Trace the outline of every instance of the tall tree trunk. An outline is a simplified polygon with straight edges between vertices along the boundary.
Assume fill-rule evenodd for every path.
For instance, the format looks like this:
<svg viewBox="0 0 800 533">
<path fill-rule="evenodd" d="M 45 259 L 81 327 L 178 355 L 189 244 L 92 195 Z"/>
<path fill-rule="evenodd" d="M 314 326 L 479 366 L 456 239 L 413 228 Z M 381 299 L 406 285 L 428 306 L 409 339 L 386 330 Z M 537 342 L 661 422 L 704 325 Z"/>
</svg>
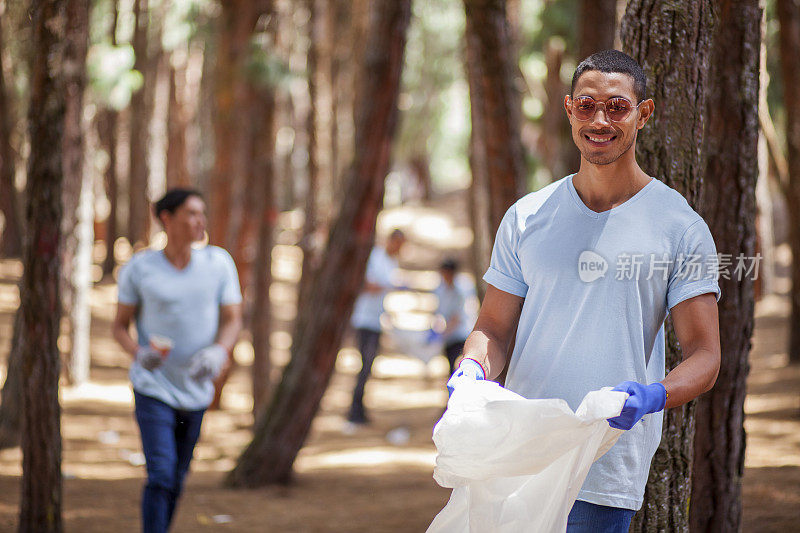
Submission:
<svg viewBox="0 0 800 533">
<path fill-rule="evenodd" d="M 645 172 L 660 179 L 683 195 L 695 210 L 701 209 L 704 163 L 700 148 L 703 141 L 705 118 L 705 97 L 708 75 L 708 61 L 712 35 L 713 17 L 711 0 L 693 0 L 678 7 L 672 2 L 665 0 L 631 0 L 628 4 L 621 31 L 624 49 L 642 65 L 648 78 L 649 95 L 656 103 L 656 112 L 647 127 L 637 138 L 637 159 Z M 688 530 L 688 506 L 691 487 L 691 470 L 694 429 L 694 401 L 682 407 L 668 410 L 664 415 L 664 423 L 661 443 L 653 459 L 643 507 L 634 518 L 631 531 L 661 531 L 680 532 Z M 681 361 L 680 348 L 668 320 L 667 335 L 666 367 L 668 372 Z"/>
<path fill-rule="evenodd" d="M 23 414 L 22 433 L 23 469 L 19 527 L 20 532 L 57 532 L 62 530 L 60 405 L 58 400 L 59 352 L 57 345 L 61 312 L 60 287 L 60 263 L 63 162 L 62 156 L 66 97 L 64 68 L 70 66 L 65 57 L 69 30 L 76 12 L 83 13 L 88 9 L 86 0 L 45 0 L 33 4 L 31 9 L 34 53 L 31 63 L 31 102 L 28 116 L 31 148 L 28 167 L 26 224 L 29 232 L 24 249 L 24 268 L 20 292 L 23 333 L 22 352 Z"/>
<path fill-rule="evenodd" d="M 739 256 L 750 258 L 755 255 L 756 184 L 758 177 L 758 136 L 759 74 L 762 13 L 757 0 L 714 0 L 718 18 L 710 61 L 705 138 L 703 148 L 706 160 L 705 169 L 704 196 L 713 202 L 705 202 L 702 213 L 710 228 L 719 253 L 731 255 L 735 267 Z M 743 474 L 745 441 L 744 406 L 754 311 L 753 276 L 732 272 L 729 279 L 721 276 L 719 282 L 723 297 L 718 305 L 722 356 L 719 375 L 713 389 L 699 398 L 695 410 L 695 430 L 690 517 L 691 530 L 722 533 L 741 530 L 741 479 Z M 749 259 L 743 263 L 748 267 L 753 266 Z"/>
<path fill-rule="evenodd" d="M 789 237 L 792 254 L 791 279 L 792 278 L 789 358 L 792 363 L 800 363 L 800 70 L 797 66 L 797 54 L 800 49 L 800 4 L 795 0 L 776 0 L 777 17 L 780 24 L 779 36 L 784 98 L 784 105 L 786 113 L 786 134 L 788 169 L 789 179 L 786 187 L 789 221 Z"/>
<path fill-rule="evenodd" d="M 166 158 L 166 183 L 167 189 L 178 187 L 188 187 L 190 183 L 189 173 L 187 165 L 186 135 L 187 123 L 183 106 L 179 94 L 177 79 L 179 72 L 170 64 L 169 69 L 169 96 L 167 126 L 168 140 Z"/>
<path fill-rule="evenodd" d="M 144 76 L 145 82 L 141 88 L 132 95 L 130 107 L 130 133 L 128 205 L 128 239 L 132 245 L 148 244 L 150 218 L 148 202 L 148 186 L 149 174 L 148 155 L 149 133 L 149 115 L 147 111 L 147 93 L 153 89 L 149 86 L 148 39 L 149 15 L 148 0 L 134 0 L 133 6 L 135 21 L 133 43 L 135 58 L 134 68 Z"/>
<path fill-rule="evenodd" d="M 15 187 L 15 164 L 14 153 L 11 143 L 11 128 L 12 103 L 8 95 L 4 73 L 3 54 L 4 47 L 2 26 L 5 21 L 0 14 L 0 209 L 4 219 L 0 241 L 0 257 L 19 257 L 22 247 L 22 228 L 20 222 L 21 218 L 19 210 L 19 196 Z"/>
<path fill-rule="evenodd" d="M 271 310 L 269 292 L 272 280 L 272 262 L 273 236 L 277 218 L 275 203 L 273 162 L 275 146 L 275 102 L 274 87 L 262 87 L 256 97 L 259 112 L 256 131 L 253 136 L 254 171 L 259 177 L 254 192 L 259 198 L 259 212 L 253 214 L 258 221 L 257 250 L 254 265 L 253 302 L 251 326 L 254 354 L 252 373 L 253 407 L 254 420 L 259 420 L 268 404 L 270 390 L 270 375 L 271 371 L 270 352 Z"/>
<path fill-rule="evenodd" d="M 307 53 L 307 85 L 309 105 L 306 120 L 306 127 L 308 142 L 307 184 L 305 202 L 303 233 L 299 243 L 303 253 L 302 272 L 298 292 L 298 302 L 305 301 L 306 294 L 314 271 L 318 264 L 314 242 L 314 238 L 318 222 L 318 213 L 317 209 L 319 182 L 318 138 L 317 131 L 319 94 L 318 87 L 318 71 L 321 34 L 320 5 L 318 0 L 305 0 L 309 13 L 308 27 L 309 31 L 309 41 Z"/>
<path fill-rule="evenodd" d="M 86 79 L 85 72 L 89 35 L 89 9 L 87 1 L 80 0 L 71 2 L 64 56 L 65 63 L 63 67 L 66 103 L 62 152 L 64 173 L 62 187 L 63 212 L 61 232 L 63 241 L 61 248 L 61 300 L 70 340 L 70 346 L 67 358 L 67 375 L 72 383 L 77 384 L 87 380 L 89 372 L 89 326 L 90 314 L 88 296 L 91 283 L 90 269 L 93 240 L 93 189 L 92 176 L 84 167 L 84 148 L 85 126 L 83 118 L 83 96 Z"/>
<path fill-rule="evenodd" d="M 503 0 L 465 0 L 467 46 L 473 48 L 474 54 L 468 54 L 468 58 L 473 58 L 475 65 L 468 61 L 467 71 L 478 65 L 480 93 L 470 95 L 472 113 L 480 115 L 483 126 L 478 133 L 484 134 L 475 141 L 482 144 L 485 152 L 486 176 L 491 177 L 488 181 L 490 234 L 495 234 L 506 211 L 527 190 L 524 152 L 520 135 L 521 107 L 520 94 L 515 85 L 516 59 L 511 52 L 511 40 Z"/>
<path fill-rule="evenodd" d="M 104 277 L 111 275 L 116 264 L 114 253 L 115 242 L 119 236 L 118 217 L 118 203 L 119 199 L 117 167 L 117 129 L 119 112 L 111 107 L 100 112 L 97 121 L 97 128 L 103 147 L 107 154 L 108 160 L 104 175 L 104 182 L 105 190 L 109 204 L 109 210 L 105 226 L 105 246 L 106 252 L 102 267 L 102 272 Z M 117 43 L 116 35 L 119 13 L 118 0 L 112 0 L 112 21 L 109 31 L 111 45 L 116 47 Z"/>
<path fill-rule="evenodd" d="M 6 378 L 2 390 L 2 403 L 0 403 L 0 450 L 18 446 L 20 442 L 22 402 L 22 315 L 19 308 L 15 315 L 12 337 L 8 353 L 6 369 Z"/>
<path fill-rule="evenodd" d="M 578 20 L 579 26 L 579 41 L 578 62 L 592 54 L 604 50 L 614 48 L 614 42 L 616 31 L 616 18 L 617 0 L 580 0 Z"/>
<path fill-rule="evenodd" d="M 214 99 L 215 109 L 214 129 L 215 137 L 215 161 L 209 186 L 210 212 L 209 237 L 211 243 L 222 246 L 230 250 L 234 250 L 234 239 L 242 213 L 237 201 L 241 198 L 245 185 L 247 142 L 247 128 L 243 126 L 243 121 L 249 121 L 247 102 L 247 62 L 249 57 L 251 39 L 257 21 L 268 6 L 264 0 L 235 0 L 221 2 L 222 11 L 216 59 Z"/>
<path fill-rule="evenodd" d="M 385 0 L 375 4 L 370 23 L 370 36 L 365 51 L 364 86 L 362 94 L 367 95 L 360 103 L 359 121 L 356 126 L 356 151 L 340 213 L 330 233 L 329 243 L 306 302 L 301 302 L 294 330 L 291 360 L 267 412 L 257 421 L 254 438 L 227 479 L 227 484 L 235 486 L 254 486 L 290 480 L 293 463 L 307 435 L 333 371 L 336 358 L 354 302 L 363 280 L 367 259 L 374 242 L 375 224 L 382 203 L 385 177 L 390 167 L 391 147 L 398 116 L 397 106 L 407 29 L 410 18 L 410 0 Z"/>
</svg>

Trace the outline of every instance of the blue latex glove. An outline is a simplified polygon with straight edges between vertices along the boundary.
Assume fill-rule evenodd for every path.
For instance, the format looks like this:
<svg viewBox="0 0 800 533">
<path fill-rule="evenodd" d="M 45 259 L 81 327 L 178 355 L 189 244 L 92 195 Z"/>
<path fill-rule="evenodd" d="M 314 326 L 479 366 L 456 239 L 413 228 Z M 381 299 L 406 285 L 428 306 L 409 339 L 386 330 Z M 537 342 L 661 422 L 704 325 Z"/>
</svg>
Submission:
<svg viewBox="0 0 800 533">
<path fill-rule="evenodd" d="M 482 366 L 474 360 L 470 359 L 463 359 L 447 383 L 447 388 L 449 396 L 451 396 L 457 386 L 467 381 L 472 380 L 477 381 L 486 379 L 485 373 Z"/>
<path fill-rule="evenodd" d="M 647 385 L 631 381 L 624 381 L 612 390 L 625 392 L 629 394 L 619 416 L 608 419 L 609 426 L 618 429 L 629 430 L 646 414 L 658 412 L 664 409 L 666 401 L 666 391 L 663 385 L 657 382 Z"/>
</svg>

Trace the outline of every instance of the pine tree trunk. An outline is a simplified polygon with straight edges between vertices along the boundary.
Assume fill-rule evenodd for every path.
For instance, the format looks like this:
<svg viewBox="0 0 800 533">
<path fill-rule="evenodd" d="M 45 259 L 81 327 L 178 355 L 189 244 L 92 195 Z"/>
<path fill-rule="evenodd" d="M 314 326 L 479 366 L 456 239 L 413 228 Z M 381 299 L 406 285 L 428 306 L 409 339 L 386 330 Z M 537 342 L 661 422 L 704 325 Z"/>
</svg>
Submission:
<svg viewBox="0 0 800 533">
<path fill-rule="evenodd" d="M 684 195 L 695 211 L 701 208 L 704 162 L 701 151 L 705 121 L 705 98 L 713 20 L 711 0 L 694 0 L 677 5 L 667 0 L 630 0 L 621 27 L 623 48 L 642 65 L 648 78 L 649 95 L 656 102 L 656 112 L 637 140 L 637 160 L 645 172 L 660 179 Z M 674 532 L 688 531 L 688 508 L 691 486 L 692 447 L 694 434 L 694 401 L 682 407 L 667 410 L 664 415 L 664 426 L 661 443 L 653 459 L 643 507 L 634 518 L 630 531 L 641 532 L 667 531 Z M 666 369 L 671 371 L 681 360 L 681 354 L 669 321 L 667 331 Z"/>
<path fill-rule="evenodd" d="M 259 111 L 256 131 L 253 136 L 254 152 L 254 171 L 259 177 L 254 193 L 259 197 L 258 211 L 253 216 L 259 222 L 254 267 L 252 320 L 250 328 L 253 340 L 254 358 L 252 370 L 253 406 L 254 420 L 258 420 L 267 407 L 271 389 L 270 384 L 271 363 L 270 358 L 271 310 L 269 295 L 272 278 L 272 253 L 274 241 L 273 236 L 277 219 L 277 212 L 275 205 L 273 160 L 275 147 L 275 96 L 273 87 L 265 87 L 260 90 L 257 98 Z"/>
<path fill-rule="evenodd" d="M 590 55 L 600 51 L 614 48 L 614 42 L 616 31 L 616 18 L 617 0 L 580 0 L 579 19 L 579 50 L 577 60 L 581 61 Z"/>
<path fill-rule="evenodd" d="M 104 277 L 111 275 L 116 264 L 114 253 L 115 242 L 119 236 L 118 217 L 118 203 L 119 199 L 117 167 L 117 128 L 119 113 L 114 109 L 109 108 L 102 111 L 98 114 L 97 125 L 98 133 L 108 158 L 108 162 L 104 177 L 104 186 L 109 205 L 109 211 L 105 226 L 105 244 L 106 254 L 102 266 L 102 272 Z M 109 35 L 112 46 L 117 46 L 116 34 L 119 14 L 118 0 L 112 0 L 112 21 L 109 31 Z"/>
<path fill-rule="evenodd" d="M 236 468 L 228 475 L 227 484 L 234 486 L 252 486 L 290 481 L 293 463 L 307 435 L 333 371 L 336 358 L 354 302 L 363 280 L 367 259 L 374 241 L 375 223 L 382 203 L 385 177 L 389 170 L 392 141 L 398 117 L 397 105 L 407 29 L 410 18 L 410 0 L 384 0 L 375 4 L 365 56 L 363 99 L 356 129 L 356 151 L 341 209 L 330 233 L 329 243 L 312 287 L 309 300 L 301 303 L 293 334 L 292 357 L 268 410 L 257 422 L 253 440 L 239 459 Z"/>
<path fill-rule="evenodd" d="M 3 53 L 4 49 L 2 25 L 3 21 L 0 15 L 0 210 L 3 216 L 2 234 L 0 232 L 0 257 L 19 257 L 22 247 L 22 228 L 20 223 L 21 217 L 19 210 L 19 196 L 14 185 L 15 179 L 15 164 L 14 153 L 11 143 L 11 117 L 12 103 L 8 95 L 4 76 Z"/>
<path fill-rule="evenodd" d="M 269 2 L 248 0 L 236 0 L 221 3 L 222 10 L 216 59 L 214 96 L 215 114 L 214 124 L 215 150 L 215 160 L 209 187 L 210 216 L 209 231 L 210 242 L 230 250 L 235 248 L 234 237 L 238 230 L 242 214 L 239 204 L 245 186 L 246 158 L 248 140 L 246 123 L 249 122 L 247 102 L 247 61 L 249 57 L 251 38 L 259 17 L 265 10 Z"/>
<path fill-rule="evenodd" d="M 713 235 L 718 253 L 731 255 L 735 267 L 739 254 L 749 258 L 755 256 L 755 190 L 758 177 L 758 130 L 759 74 L 762 13 L 757 0 L 715 0 L 715 12 L 719 15 L 710 61 L 705 138 L 703 148 L 705 154 L 704 207 L 701 212 Z M 719 282 L 723 297 L 719 303 L 719 319 L 722 357 L 720 370 L 715 386 L 698 399 L 695 410 L 694 456 L 690 513 L 691 530 L 722 533 L 741 530 L 741 482 L 744 466 L 744 404 L 754 312 L 753 276 L 731 271 L 730 280 L 721 275 Z M 749 260 L 744 265 L 753 266 Z"/>
<path fill-rule="evenodd" d="M 166 158 L 166 181 L 167 189 L 178 187 L 189 187 L 190 181 L 187 160 L 186 135 L 187 123 L 182 103 L 178 95 L 178 84 L 176 79 L 180 73 L 170 64 L 169 69 L 169 97 L 167 122 L 168 140 Z"/>
<path fill-rule="evenodd" d="M 472 113 L 481 115 L 483 137 L 477 140 L 485 150 L 486 174 L 492 179 L 488 179 L 490 234 L 494 236 L 507 209 L 526 192 L 526 174 L 523 149 L 520 133 L 521 107 L 520 94 L 515 84 L 517 65 L 512 53 L 510 34 L 503 0 L 464 0 L 466 16 L 466 33 L 469 47 L 473 46 L 474 54 L 468 54 L 479 68 L 477 80 L 481 87 L 480 93 L 470 97 Z M 469 60 L 466 69 L 474 68 Z"/>
<path fill-rule="evenodd" d="M 28 165 L 26 222 L 29 236 L 25 244 L 23 264 L 24 268 L 20 291 L 22 322 L 22 386 L 23 390 L 22 431 L 23 470 L 19 526 L 19 532 L 57 532 L 62 530 L 60 405 L 58 397 L 59 353 L 57 342 L 61 312 L 60 285 L 60 263 L 63 163 L 62 154 L 64 130 L 66 92 L 63 68 L 69 66 L 65 57 L 69 19 L 75 10 L 86 11 L 86 0 L 50 0 L 34 3 L 31 8 L 34 52 L 31 64 L 31 102 L 28 116 L 31 148 Z"/>
<path fill-rule="evenodd" d="M 149 226 L 150 220 L 148 200 L 148 190 L 149 168 L 148 161 L 149 117 L 147 110 L 147 94 L 152 88 L 148 86 L 149 82 L 148 67 L 147 38 L 149 13 L 148 0 L 134 0 L 134 14 L 135 20 L 133 40 L 133 46 L 136 58 L 134 68 L 144 76 L 145 84 L 132 95 L 130 107 L 130 132 L 128 206 L 128 239 L 132 246 L 145 245 L 149 242 Z"/>
<path fill-rule="evenodd" d="M 792 278 L 789 358 L 792 363 L 800 363 L 800 70 L 797 65 L 797 55 L 800 48 L 800 4 L 795 0 L 776 0 L 776 12 L 780 25 L 779 38 L 784 97 L 784 106 L 786 114 L 786 135 L 788 170 L 787 198 L 789 221 L 789 239 L 792 253 L 791 280 Z"/>
<path fill-rule="evenodd" d="M 18 446 L 20 442 L 22 401 L 22 345 L 22 315 L 18 308 L 15 317 L 12 338 L 9 348 L 6 367 L 6 378 L 2 390 L 2 403 L 0 403 L 0 450 Z"/>
<path fill-rule="evenodd" d="M 83 96 L 86 79 L 85 72 L 89 35 L 89 8 L 87 0 L 71 1 L 63 69 L 66 94 L 66 104 L 62 153 L 64 173 L 62 187 L 63 212 L 61 232 L 63 241 L 61 248 L 61 300 L 70 340 L 69 352 L 67 356 L 67 376 L 72 384 L 78 384 L 87 380 L 89 372 L 89 309 L 88 294 L 91 283 L 90 269 L 93 240 L 93 189 L 92 176 L 84 167 L 84 148 L 85 126 L 83 119 Z"/>
</svg>

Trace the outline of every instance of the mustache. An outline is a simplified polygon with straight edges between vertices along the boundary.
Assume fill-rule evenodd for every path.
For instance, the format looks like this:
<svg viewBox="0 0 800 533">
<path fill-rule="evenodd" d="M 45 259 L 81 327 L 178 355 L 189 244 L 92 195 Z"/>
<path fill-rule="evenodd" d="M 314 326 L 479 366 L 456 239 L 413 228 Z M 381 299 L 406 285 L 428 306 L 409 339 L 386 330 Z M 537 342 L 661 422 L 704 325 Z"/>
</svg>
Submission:
<svg viewBox="0 0 800 533">
<path fill-rule="evenodd" d="M 605 135 L 607 134 L 614 135 L 617 133 L 616 130 L 607 128 L 605 129 L 585 129 L 581 131 L 584 133 L 598 135 Z"/>
</svg>

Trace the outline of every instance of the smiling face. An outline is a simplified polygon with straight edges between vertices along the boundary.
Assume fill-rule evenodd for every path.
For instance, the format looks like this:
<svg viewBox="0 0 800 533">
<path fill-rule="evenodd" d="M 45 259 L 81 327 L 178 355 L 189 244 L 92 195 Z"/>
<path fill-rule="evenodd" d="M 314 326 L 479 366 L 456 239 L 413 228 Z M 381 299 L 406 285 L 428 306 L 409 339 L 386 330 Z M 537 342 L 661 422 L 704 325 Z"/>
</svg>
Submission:
<svg viewBox="0 0 800 533">
<path fill-rule="evenodd" d="M 596 165 L 609 165 L 629 153 L 634 144 L 638 130 L 642 128 L 652 114 L 654 107 L 652 100 L 645 100 L 622 121 L 616 122 L 610 121 L 603 106 L 598 106 L 593 117 L 585 121 L 578 120 L 572 113 L 571 96 L 566 96 L 564 104 L 571 127 L 573 140 L 586 161 Z M 594 70 L 584 72 L 577 81 L 572 97 L 589 96 L 600 103 L 614 97 L 624 97 L 636 106 L 637 100 L 634 90 L 634 81 L 632 76 L 622 73 L 606 73 Z"/>
<path fill-rule="evenodd" d="M 206 206 L 204 201 L 200 198 L 196 196 L 189 196 L 172 214 L 168 211 L 163 211 L 160 216 L 169 240 L 184 242 L 193 242 L 203 240 L 206 227 Z"/>
</svg>

